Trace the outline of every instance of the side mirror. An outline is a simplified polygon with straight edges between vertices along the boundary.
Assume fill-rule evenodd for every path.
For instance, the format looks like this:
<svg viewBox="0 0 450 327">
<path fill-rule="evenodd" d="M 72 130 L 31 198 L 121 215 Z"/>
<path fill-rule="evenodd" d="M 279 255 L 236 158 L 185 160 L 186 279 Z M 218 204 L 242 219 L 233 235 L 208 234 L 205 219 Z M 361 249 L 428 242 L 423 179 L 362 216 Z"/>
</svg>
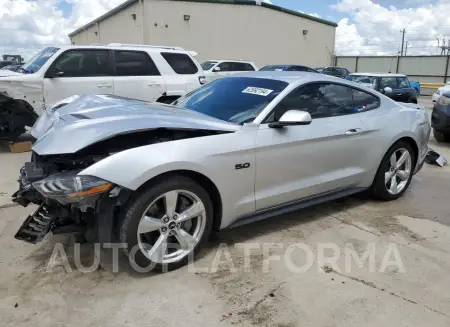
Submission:
<svg viewBox="0 0 450 327">
<path fill-rule="evenodd" d="M 391 89 L 393 88 L 387 87 L 384 88 L 384 93 L 389 94 L 390 92 L 391 94 L 393 90 Z"/>
<path fill-rule="evenodd" d="M 59 71 L 55 69 L 50 69 L 46 72 L 45 76 L 46 78 L 50 78 L 63 77 L 64 76 L 64 72 L 63 71 Z"/>
<path fill-rule="evenodd" d="M 214 69 L 213 67 L 213 72 L 217 72 L 221 71 L 220 67 L 215 67 Z"/>
<path fill-rule="evenodd" d="M 281 128 L 286 126 L 307 125 L 311 123 L 312 119 L 310 113 L 300 110 L 293 109 L 285 112 L 277 122 L 270 123 L 269 126 L 271 128 Z"/>
</svg>

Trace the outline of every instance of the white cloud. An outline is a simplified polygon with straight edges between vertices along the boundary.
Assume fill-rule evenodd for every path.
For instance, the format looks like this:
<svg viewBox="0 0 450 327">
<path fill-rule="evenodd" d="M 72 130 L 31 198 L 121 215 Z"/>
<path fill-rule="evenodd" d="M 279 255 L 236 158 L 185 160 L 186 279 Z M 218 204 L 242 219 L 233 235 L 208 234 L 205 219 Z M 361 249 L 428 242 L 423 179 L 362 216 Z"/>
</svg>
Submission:
<svg viewBox="0 0 450 327">
<path fill-rule="evenodd" d="M 391 5 L 388 9 L 370 0 L 340 0 L 333 8 L 340 12 L 348 14 L 355 23 L 351 24 L 347 18 L 342 19 L 338 24 L 336 35 L 336 54 L 397 54 L 401 45 L 401 29 L 406 28 L 405 41 L 409 41 L 408 54 L 439 54 L 436 38 L 450 37 L 450 2 L 446 0 L 438 0 L 435 4 L 431 4 L 426 0 L 411 0 L 402 4 L 416 7 L 403 9 L 398 9 Z"/>
<path fill-rule="evenodd" d="M 124 1 L 125 0 L 65 0 L 72 5 L 72 13 L 69 17 L 65 17 L 59 5 L 62 0 L 0 0 L 0 54 L 21 54 L 26 59 L 33 55 L 36 51 L 46 45 L 60 45 L 69 43 L 68 33 L 106 12 Z"/>
<path fill-rule="evenodd" d="M 436 46 L 437 42 L 436 38 L 450 37 L 450 0 L 438 0 L 434 4 L 428 0 L 393 0 L 390 7 L 384 7 L 371 0 L 339 0 L 333 8 L 347 16 L 338 23 L 336 42 L 336 54 L 396 54 L 400 46 L 401 40 L 400 29 L 407 28 L 406 39 L 410 45 L 408 49 L 408 54 L 436 54 L 441 52 Z M 85 24 L 126 0 L 0 0 L 0 54 L 21 54 L 27 59 L 36 51 L 46 45 L 69 44 L 68 33 Z M 70 17 L 65 17 L 59 5 L 64 1 L 71 4 L 72 10 Z M 394 4 L 400 4 L 412 7 L 405 9 L 397 9 Z M 305 13 L 315 17 L 322 17 L 316 13 Z M 270 4 L 271 0 L 261 0 Z"/>
</svg>

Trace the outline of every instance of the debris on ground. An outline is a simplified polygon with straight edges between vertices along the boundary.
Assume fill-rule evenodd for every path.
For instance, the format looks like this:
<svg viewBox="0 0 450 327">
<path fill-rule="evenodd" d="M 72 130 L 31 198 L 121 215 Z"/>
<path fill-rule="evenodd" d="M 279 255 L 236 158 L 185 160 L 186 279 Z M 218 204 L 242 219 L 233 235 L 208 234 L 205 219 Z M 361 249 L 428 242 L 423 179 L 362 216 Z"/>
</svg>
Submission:
<svg viewBox="0 0 450 327">
<path fill-rule="evenodd" d="M 219 321 L 223 321 L 232 317 L 232 313 L 230 313 L 232 312 L 228 313 L 228 315 L 223 315 L 221 320 Z"/>
<path fill-rule="evenodd" d="M 437 165 L 441 167 L 445 166 L 448 162 L 447 159 L 435 151 L 431 149 L 430 148 L 426 156 L 425 160 L 428 164 Z"/>
</svg>

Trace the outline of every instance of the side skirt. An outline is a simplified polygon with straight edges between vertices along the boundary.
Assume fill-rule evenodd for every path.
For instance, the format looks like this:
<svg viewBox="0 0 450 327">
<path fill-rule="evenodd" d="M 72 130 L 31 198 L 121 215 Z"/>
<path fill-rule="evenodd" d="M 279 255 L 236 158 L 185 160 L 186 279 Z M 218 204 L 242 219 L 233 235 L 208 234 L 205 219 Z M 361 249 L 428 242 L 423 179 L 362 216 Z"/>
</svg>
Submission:
<svg viewBox="0 0 450 327">
<path fill-rule="evenodd" d="M 349 189 L 348 188 L 344 189 L 341 189 L 321 194 L 306 198 L 274 207 L 258 211 L 253 214 L 240 218 L 236 221 L 224 229 L 230 229 L 276 216 L 288 213 L 302 209 L 308 207 L 338 199 L 344 197 L 350 196 L 350 195 L 362 192 L 366 190 L 366 188 L 353 188 Z"/>
</svg>

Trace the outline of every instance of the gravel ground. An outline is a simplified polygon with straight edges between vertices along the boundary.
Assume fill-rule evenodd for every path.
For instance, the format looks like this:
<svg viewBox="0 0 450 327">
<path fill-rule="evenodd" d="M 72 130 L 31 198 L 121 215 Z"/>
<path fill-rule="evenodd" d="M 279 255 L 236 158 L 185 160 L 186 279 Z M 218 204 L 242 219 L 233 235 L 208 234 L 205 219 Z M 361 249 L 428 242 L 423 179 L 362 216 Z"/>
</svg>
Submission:
<svg viewBox="0 0 450 327">
<path fill-rule="evenodd" d="M 9 198 L 16 188 L 16 179 L 20 165 L 29 158 L 29 154 L 0 153 L 0 160 L 3 172 L 0 178 L 0 313 L 3 326 L 146 326 L 254 326 L 377 326 L 450 326 L 450 298 L 447 293 L 450 286 L 450 196 L 448 190 L 450 179 L 450 165 L 443 168 L 426 165 L 413 181 L 404 197 L 395 202 L 381 203 L 359 195 L 221 233 L 195 264 L 166 274 L 137 274 L 122 262 L 118 273 L 103 265 L 88 273 L 75 270 L 77 262 L 73 254 L 75 245 L 71 236 L 48 237 L 36 246 L 17 241 L 12 237 L 32 208 L 12 207 Z M 81 263 L 87 266 L 95 260 L 93 246 L 85 244 L 81 246 Z M 65 268 L 60 255 L 55 262 L 50 259 L 57 243 L 67 254 L 71 272 Z M 374 258 L 359 265 L 347 254 L 347 248 L 357 255 L 372 253 Z M 438 145 L 431 137 L 430 146 L 450 159 L 450 144 Z M 244 254 L 244 248 L 253 246 L 249 260 Z M 422 102 L 429 107 L 431 101 L 425 97 Z M 340 252 L 335 261 L 329 259 Z"/>
</svg>

